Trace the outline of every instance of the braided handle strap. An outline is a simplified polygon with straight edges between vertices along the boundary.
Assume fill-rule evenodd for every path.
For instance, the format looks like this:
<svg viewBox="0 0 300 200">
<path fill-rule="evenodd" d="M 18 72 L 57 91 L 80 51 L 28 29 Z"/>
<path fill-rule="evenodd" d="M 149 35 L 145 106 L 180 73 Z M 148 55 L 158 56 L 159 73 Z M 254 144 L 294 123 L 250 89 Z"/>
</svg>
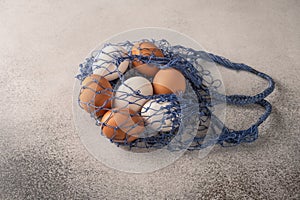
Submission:
<svg viewBox="0 0 300 200">
<path fill-rule="evenodd" d="M 227 59 L 223 57 L 209 53 L 208 54 L 209 58 L 214 62 L 228 69 L 240 71 L 240 70 L 249 72 L 258 76 L 268 81 L 269 85 L 264 91 L 253 96 L 239 95 L 224 95 L 216 92 L 212 95 L 216 98 L 229 104 L 241 106 L 246 105 L 253 104 L 257 104 L 263 107 L 265 110 L 264 114 L 260 116 L 256 123 L 247 129 L 238 131 L 234 130 L 230 130 L 225 126 L 223 126 L 222 132 L 219 137 L 217 143 L 223 146 L 229 146 L 236 145 L 243 142 L 251 142 L 257 139 L 258 135 L 258 128 L 268 117 L 272 111 L 272 107 L 270 103 L 264 99 L 270 94 L 272 93 L 275 87 L 275 82 L 271 77 L 264 73 L 258 71 L 249 66 L 242 63 L 234 63 Z"/>
</svg>

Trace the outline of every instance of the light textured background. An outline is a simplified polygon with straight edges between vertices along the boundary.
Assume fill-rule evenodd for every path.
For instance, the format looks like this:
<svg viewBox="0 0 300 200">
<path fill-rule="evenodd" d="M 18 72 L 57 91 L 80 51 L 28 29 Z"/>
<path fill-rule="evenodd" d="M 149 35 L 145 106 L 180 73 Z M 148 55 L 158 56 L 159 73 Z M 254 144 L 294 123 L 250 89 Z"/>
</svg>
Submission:
<svg viewBox="0 0 300 200">
<path fill-rule="evenodd" d="M 60 1 L 16 0 L 0 0 L 0 173 L 0 199 L 30 199 L 37 198 L 68 199 L 72 198 L 83 199 L 93 198 L 100 199 L 271 199 L 299 199 L 300 181 L 299 93 L 300 17 L 300 1 L 285 0 L 279 1 L 195 1 L 120 1 L 94 1 L 64 0 Z M 144 26 L 158 26 L 171 28 L 189 35 L 201 43 L 207 51 L 222 55 L 234 61 L 246 63 L 274 77 L 277 84 L 276 91 L 267 99 L 274 105 L 274 110 L 270 118 L 260 127 L 260 137 L 256 142 L 231 148 L 215 147 L 208 157 L 202 160 L 198 160 L 195 153 L 188 153 L 172 165 L 153 173 L 136 175 L 119 172 L 106 167 L 91 156 L 82 145 L 74 130 L 71 103 L 74 74 L 78 65 L 98 43 L 114 34 L 129 29 Z M 266 86 L 266 82 L 245 73 L 234 73 L 222 70 L 224 80 L 228 93 L 254 94 Z M 233 128 L 244 128 L 254 122 L 262 110 L 254 106 L 244 109 L 228 108 L 227 121 Z"/>
</svg>

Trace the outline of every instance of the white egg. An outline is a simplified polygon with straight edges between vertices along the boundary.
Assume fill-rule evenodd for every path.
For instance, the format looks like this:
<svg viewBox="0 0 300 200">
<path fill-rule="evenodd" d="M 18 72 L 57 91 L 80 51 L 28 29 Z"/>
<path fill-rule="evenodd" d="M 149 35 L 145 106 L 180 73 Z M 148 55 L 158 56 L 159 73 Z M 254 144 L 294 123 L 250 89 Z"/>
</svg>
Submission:
<svg viewBox="0 0 300 200">
<path fill-rule="evenodd" d="M 114 61 L 119 57 L 123 57 L 127 55 L 126 51 L 123 47 L 119 46 L 114 46 L 110 45 L 105 47 L 104 47 L 101 52 L 95 58 L 96 61 L 93 64 L 93 74 L 104 76 L 107 80 L 111 81 L 116 79 L 119 78 L 119 75 L 124 73 L 127 69 L 129 65 L 129 60 L 124 60 L 126 61 L 121 62 L 119 66 L 116 66 L 113 61 Z"/>
<path fill-rule="evenodd" d="M 154 100 L 149 100 L 149 101 L 145 103 L 141 110 L 141 115 L 145 121 L 145 125 L 153 130 L 166 132 L 171 130 L 172 128 L 172 122 L 170 118 L 171 117 L 166 108 L 166 107 L 172 103 L 168 102 L 161 102 L 159 103 Z"/>
<path fill-rule="evenodd" d="M 115 108 L 128 108 L 136 112 L 140 111 L 142 106 L 148 100 L 134 93 L 137 91 L 141 94 L 145 96 L 153 95 L 153 90 L 151 82 L 145 78 L 140 76 L 136 76 L 128 79 L 121 85 L 118 88 L 115 94 L 115 97 L 113 101 L 113 105 L 111 105 Z"/>
</svg>

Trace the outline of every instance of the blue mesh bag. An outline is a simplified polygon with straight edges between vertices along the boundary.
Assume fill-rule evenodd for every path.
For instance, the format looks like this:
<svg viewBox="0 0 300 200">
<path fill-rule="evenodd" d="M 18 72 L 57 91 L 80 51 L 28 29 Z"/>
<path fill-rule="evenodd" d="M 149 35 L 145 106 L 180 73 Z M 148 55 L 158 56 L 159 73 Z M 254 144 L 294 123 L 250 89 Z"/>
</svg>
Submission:
<svg viewBox="0 0 300 200">
<path fill-rule="evenodd" d="M 270 103 L 265 99 L 274 89 L 274 80 L 266 74 L 258 71 L 247 65 L 240 63 L 234 63 L 223 57 L 176 44 L 171 44 L 166 40 L 142 39 L 137 41 L 127 41 L 116 43 L 107 43 L 100 49 L 93 51 L 89 57 L 79 66 L 79 72 L 76 78 L 80 81 L 81 87 L 78 97 L 78 106 L 82 107 L 82 112 L 87 112 L 99 128 L 99 133 L 118 146 L 121 146 L 130 150 L 135 149 L 158 149 L 167 147 L 171 151 L 186 149 L 191 150 L 201 149 L 216 144 L 224 146 L 231 146 L 247 142 L 252 142 L 258 138 L 258 128 L 269 116 L 272 108 Z M 239 95 L 227 95 L 219 92 L 222 82 L 214 77 L 211 72 L 203 67 L 203 62 L 216 64 L 232 70 L 248 72 L 267 80 L 270 85 L 262 92 L 253 96 Z M 244 130 L 230 130 L 214 113 L 215 106 L 225 104 L 240 106 L 255 104 L 263 107 L 265 111 L 253 125 Z M 206 134 L 210 126 L 210 135 Z"/>
</svg>

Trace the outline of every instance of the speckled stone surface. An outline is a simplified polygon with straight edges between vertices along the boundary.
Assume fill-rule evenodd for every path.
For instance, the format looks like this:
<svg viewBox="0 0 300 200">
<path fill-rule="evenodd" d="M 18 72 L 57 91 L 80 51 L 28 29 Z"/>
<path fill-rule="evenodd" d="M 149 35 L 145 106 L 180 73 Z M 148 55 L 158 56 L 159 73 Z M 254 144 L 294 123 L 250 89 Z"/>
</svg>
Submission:
<svg viewBox="0 0 300 200">
<path fill-rule="evenodd" d="M 300 2 L 295 0 L 283 1 L 172 1 L 84 1 L 74 0 L 50 1 L 24 0 L 16 1 L 0 0 L 0 195 L 0 199 L 184 199 L 300 199 L 300 145 L 299 72 L 300 38 Z M 208 156 L 201 160 L 197 158 L 197 153 L 187 153 L 170 166 L 155 172 L 146 174 L 129 174 L 108 168 L 91 156 L 83 146 L 75 131 L 72 116 L 72 92 L 76 67 L 97 44 L 113 34 L 129 29 L 145 26 L 159 26 L 173 29 L 193 37 L 208 51 L 221 55 L 237 62 L 243 62 L 271 75 L 275 80 L 277 85 L 274 93 L 268 97 L 274 108 L 272 115 L 260 128 L 260 138 L 253 143 L 230 148 L 215 147 Z M 246 73 L 236 73 L 221 69 L 227 93 L 253 94 L 263 89 L 266 85 L 264 81 Z M 227 123 L 233 128 L 244 128 L 254 122 L 262 110 L 251 106 L 244 109 L 228 107 L 227 112 Z"/>
</svg>

